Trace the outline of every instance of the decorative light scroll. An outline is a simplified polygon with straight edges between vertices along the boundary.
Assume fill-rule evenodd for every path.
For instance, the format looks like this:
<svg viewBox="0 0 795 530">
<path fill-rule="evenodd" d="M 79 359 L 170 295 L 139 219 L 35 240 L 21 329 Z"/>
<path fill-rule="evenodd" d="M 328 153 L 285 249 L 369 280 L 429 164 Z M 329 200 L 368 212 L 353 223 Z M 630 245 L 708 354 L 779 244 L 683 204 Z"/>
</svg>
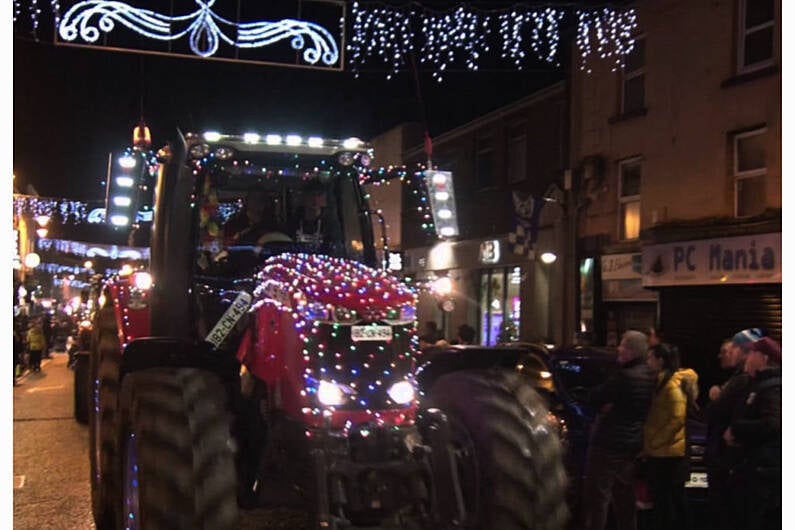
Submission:
<svg viewBox="0 0 795 530">
<path fill-rule="evenodd" d="M 421 61 L 432 65 L 434 78 L 441 82 L 445 71 L 454 63 L 463 63 L 470 71 L 477 71 L 482 60 L 494 49 L 499 51 L 500 59 L 512 61 L 516 69 L 522 69 L 527 56 L 559 66 L 560 31 L 566 8 L 524 4 L 516 5 L 508 9 L 480 10 L 464 5 L 443 12 L 433 11 L 414 4 L 405 7 L 376 5 L 364 7 L 360 2 L 353 2 L 352 36 L 348 46 L 351 68 L 356 75 L 368 61 L 381 62 L 389 68 L 388 79 L 397 74 L 409 54 L 417 51 Z M 635 9 L 593 8 L 576 12 L 578 23 L 577 45 L 582 59 L 581 69 L 588 70 L 587 62 L 595 46 L 602 59 L 614 59 L 617 66 L 623 66 L 623 57 L 631 51 L 634 40 L 631 34 L 638 24 Z"/>
<path fill-rule="evenodd" d="M 289 19 L 243 23 L 237 23 L 220 16 L 211 9 L 216 0 L 194 0 L 199 8 L 192 13 L 180 16 L 169 16 L 146 9 L 135 7 L 123 2 L 111 0 L 86 0 L 73 5 L 58 23 L 58 34 L 65 41 L 72 42 L 80 39 L 88 43 L 94 43 L 99 39 L 101 32 L 110 33 L 119 24 L 147 38 L 164 41 L 177 41 L 187 36 L 191 52 L 202 57 L 211 57 L 217 53 L 221 41 L 236 48 L 261 48 L 288 39 L 292 48 L 296 50 L 304 49 L 302 57 L 307 64 L 316 65 L 319 61 L 329 67 L 339 62 L 339 49 L 334 36 L 325 28 L 312 22 Z M 234 36 L 226 35 L 230 29 Z"/>
</svg>

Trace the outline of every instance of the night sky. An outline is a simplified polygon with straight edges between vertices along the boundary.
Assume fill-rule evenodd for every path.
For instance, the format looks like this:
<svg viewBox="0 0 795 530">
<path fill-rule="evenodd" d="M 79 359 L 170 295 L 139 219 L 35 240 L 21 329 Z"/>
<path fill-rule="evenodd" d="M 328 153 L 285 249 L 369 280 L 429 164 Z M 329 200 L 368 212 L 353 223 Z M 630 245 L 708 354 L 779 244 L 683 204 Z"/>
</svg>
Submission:
<svg viewBox="0 0 795 530">
<path fill-rule="evenodd" d="M 433 137 L 526 95 L 563 77 L 563 69 L 532 62 L 520 73 L 505 67 L 472 73 L 463 69 L 450 71 L 442 84 L 432 79 L 430 70 L 420 66 L 419 89 L 425 105 L 420 105 L 413 76 L 405 70 L 389 81 L 384 70 L 364 71 L 357 80 L 350 71 L 335 72 L 179 58 L 61 46 L 55 46 L 45 17 L 38 31 L 38 42 L 18 23 L 13 37 L 13 165 L 18 187 L 31 183 L 42 196 L 87 200 L 103 199 L 108 154 L 128 147 L 141 111 L 152 132 L 154 148 L 164 145 L 178 127 L 185 131 L 217 130 L 238 133 L 249 131 L 309 134 L 340 138 L 356 136 L 368 139 L 404 121 L 423 121 L 423 114 Z"/>
</svg>

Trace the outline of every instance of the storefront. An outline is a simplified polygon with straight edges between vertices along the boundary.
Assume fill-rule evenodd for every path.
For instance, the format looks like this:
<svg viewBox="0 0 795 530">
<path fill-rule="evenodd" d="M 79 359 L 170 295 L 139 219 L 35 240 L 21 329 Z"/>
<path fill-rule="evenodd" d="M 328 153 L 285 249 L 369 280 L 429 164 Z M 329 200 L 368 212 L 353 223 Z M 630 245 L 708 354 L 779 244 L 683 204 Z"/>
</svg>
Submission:
<svg viewBox="0 0 795 530">
<path fill-rule="evenodd" d="M 772 337 L 780 340 L 782 331 L 782 302 L 781 233 L 766 233 L 754 235 L 680 242 L 646 246 L 642 252 L 643 286 L 659 291 L 660 323 L 668 340 L 680 347 L 684 364 L 696 368 L 703 389 L 720 377 L 717 354 L 722 340 L 745 328 L 761 327 Z"/>
<path fill-rule="evenodd" d="M 657 292 L 644 288 L 642 282 L 642 256 L 639 252 L 626 254 L 613 254 L 601 256 L 601 295 L 606 334 L 605 345 L 610 346 L 617 346 L 624 331 L 633 329 L 645 331 L 657 324 L 658 316 Z"/>
<path fill-rule="evenodd" d="M 549 336 L 550 309 L 550 267 L 530 258 L 507 251 L 506 238 L 495 239 L 442 242 L 431 248 L 405 250 L 408 266 L 405 271 L 421 289 L 418 304 L 418 321 L 435 320 L 443 329 L 448 340 L 454 339 L 459 325 L 467 323 L 476 330 L 476 339 L 480 344 L 491 345 L 504 341 L 529 340 L 542 340 Z M 444 278 L 449 278 L 450 294 L 434 292 L 433 283 Z"/>
</svg>

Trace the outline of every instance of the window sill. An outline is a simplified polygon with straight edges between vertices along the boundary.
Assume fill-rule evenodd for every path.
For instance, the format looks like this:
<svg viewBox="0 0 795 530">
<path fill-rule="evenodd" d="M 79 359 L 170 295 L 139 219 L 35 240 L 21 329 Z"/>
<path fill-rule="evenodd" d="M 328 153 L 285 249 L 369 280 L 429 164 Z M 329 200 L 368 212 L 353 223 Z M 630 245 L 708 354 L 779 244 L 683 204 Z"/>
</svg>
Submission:
<svg viewBox="0 0 795 530">
<path fill-rule="evenodd" d="M 608 124 L 613 124 L 629 120 L 635 118 L 645 116 L 649 110 L 645 107 L 621 114 L 614 115 L 608 119 Z"/>
<path fill-rule="evenodd" d="M 728 88 L 774 75 L 779 74 L 781 69 L 776 65 L 772 65 L 751 72 L 740 74 L 724 80 L 721 84 L 721 88 Z"/>
</svg>

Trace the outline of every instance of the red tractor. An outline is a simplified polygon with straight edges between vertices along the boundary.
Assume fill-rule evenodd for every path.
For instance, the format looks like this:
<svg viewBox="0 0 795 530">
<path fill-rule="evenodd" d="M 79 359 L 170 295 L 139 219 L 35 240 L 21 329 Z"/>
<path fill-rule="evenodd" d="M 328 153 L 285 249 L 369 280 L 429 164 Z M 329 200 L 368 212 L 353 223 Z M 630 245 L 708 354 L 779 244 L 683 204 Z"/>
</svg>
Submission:
<svg viewBox="0 0 795 530">
<path fill-rule="evenodd" d="M 318 528 L 407 528 L 562 529 L 566 520 L 565 479 L 558 433 L 542 400 L 515 369 L 480 368 L 468 363 L 447 363 L 427 372 L 421 389 L 415 374 L 423 359 L 418 349 L 415 291 L 377 267 L 372 218 L 360 182 L 372 155 L 369 146 L 356 139 L 342 141 L 308 138 L 207 133 L 183 136 L 159 152 L 161 166 L 156 185 L 150 268 L 106 281 L 97 302 L 90 352 L 90 449 L 93 514 L 98 529 L 236 529 L 241 508 L 300 501 Z"/>
</svg>

